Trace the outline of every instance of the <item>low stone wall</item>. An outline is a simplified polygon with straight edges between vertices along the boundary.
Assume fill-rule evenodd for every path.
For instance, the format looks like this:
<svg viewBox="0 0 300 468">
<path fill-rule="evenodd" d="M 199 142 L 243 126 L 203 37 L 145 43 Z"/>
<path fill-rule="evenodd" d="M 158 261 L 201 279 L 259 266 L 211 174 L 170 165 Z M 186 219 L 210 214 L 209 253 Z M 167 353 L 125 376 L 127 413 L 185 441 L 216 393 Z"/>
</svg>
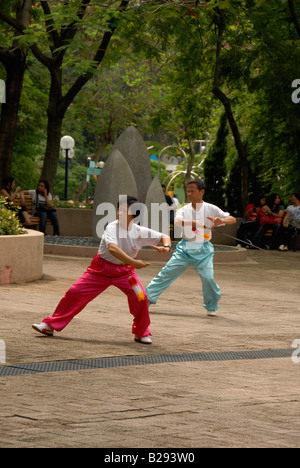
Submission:
<svg viewBox="0 0 300 468">
<path fill-rule="evenodd" d="M 212 243 L 215 245 L 223 245 L 234 246 L 236 245 L 236 241 L 235 239 L 237 234 L 237 230 L 241 222 L 241 218 L 238 218 L 236 224 L 221 226 L 213 230 L 212 239 Z"/>
<path fill-rule="evenodd" d="M 61 236 L 89 237 L 93 237 L 93 210 L 60 208 L 57 211 L 59 222 Z M 214 229 L 212 241 L 213 244 L 234 246 L 236 241 L 222 234 L 223 233 L 235 237 L 237 229 L 242 219 L 238 219 L 237 224 L 221 227 Z M 53 230 L 52 226 L 47 226 L 46 234 L 53 235 Z"/>
<path fill-rule="evenodd" d="M 44 234 L 29 229 L 28 234 L 13 236 L 0 236 L 0 284 L 20 283 L 34 281 L 42 278 L 43 272 L 43 262 Z"/>
<path fill-rule="evenodd" d="M 57 209 L 57 211 L 60 227 L 61 236 L 72 237 L 93 237 L 93 210 L 77 209 L 60 209 Z M 237 230 L 241 222 L 242 218 L 237 218 L 237 223 L 235 224 L 216 228 L 213 232 L 212 243 L 216 245 L 236 246 L 235 238 L 237 234 Z M 47 226 L 46 234 L 53 235 L 53 230 L 52 226 Z M 298 236 L 297 243 L 297 249 L 300 250 L 300 236 Z M 290 248 L 292 248 L 291 244 Z"/>
<path fill-rule="evenodd" d="M 58 208 L 57 213 L 60 229 L 60 235 L 68 237 L 68 236 L 85 237 L 93 237 L 92 231 L 93 215 L 93 209 L 80 209 L 62 208 Z M 52 226 L 47 226 L 46 234 L 53 235 L 53 230 Z"/>
</svg>

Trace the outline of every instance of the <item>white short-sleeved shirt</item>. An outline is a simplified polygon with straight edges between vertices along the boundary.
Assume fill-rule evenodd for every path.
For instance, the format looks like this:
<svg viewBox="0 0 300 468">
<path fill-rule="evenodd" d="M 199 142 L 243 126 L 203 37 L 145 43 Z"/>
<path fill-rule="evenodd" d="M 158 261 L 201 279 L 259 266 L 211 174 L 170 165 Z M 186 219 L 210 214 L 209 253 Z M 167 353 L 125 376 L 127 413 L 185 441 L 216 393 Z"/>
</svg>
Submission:
<svg viewBox="0 0 300 468">
<path fill-rule="evenodd" d="M 218 207 L 214 205 L 204 202 L 198 204 L 197 210 L 194 209 L 191 203 L 186 205 L 177 211 L 175 221 L 180 219 L 187 220 L 197 220 L 203 225 L 209 228 L 213 226 L 213 222 L 207 219 L 208 216 L 213 217 L 226 218 L 230 216 L 231 213 L 225 212 Z M 195 243 L 201 243 L 205 242 L 210 241 L 212 236 L 212 232 L 210 229 L 200 228 L 196 231 L 193 231 L 191 226 L 184 226 L 182 229 L 182 237 L 188 241 Z"/>
<path fill-rule="evenodd" d="M 296 206 L 291 205 L 289 206 L 288 206 L 287 210 L 288 212 L 289 210 L 291 219 L 300 220 L 300 206 Z"/>
<path fill-rule="evenodd" d="M 119 221 L 114 221 L 107 226 L 104 233 L 99 247 L 98 254 L 104 259 L 115 264 L 122 264 L 122 262 L 113 256 L 108 249 L 109 244 L 115 244 L 129 256 L 134 259 L 140 250 L 145 246 L 157 245 L 161 240 L 162 234 L 158 232 L 142 226 L 132 223 L 131 227 L 129 231 L 125 230 L 119 225 Z"/>
<path fill-rule="evenodd" d="M 35 205 L 36 201 L 36 190 L 29 190 L 28 192 L 32 199 L 33 205 Z M 38 200 L 39 204 L 46 204 L 46 199 L 44 195 L 38 194 Z M 48 195 L 48 199 L 51 200 L 52 200 L 52 197 L 50 193 Z"/>
<path fill-rule="evenodd" d="M 35 199 L 37 199 L 37 195 L 36 190 L 29 190 L 28 192 L 32 199 L 33 207 L 33 214 L 35 214 L 38 208 L 39 205 L 39 207 L 43 206 L 47 206 L 46 199 L 44 195 L 38 194 L 38 201 Z M 52 197 L 50 193 L 48 195 L 48 199 L 52 201 Z"/>
</svg>

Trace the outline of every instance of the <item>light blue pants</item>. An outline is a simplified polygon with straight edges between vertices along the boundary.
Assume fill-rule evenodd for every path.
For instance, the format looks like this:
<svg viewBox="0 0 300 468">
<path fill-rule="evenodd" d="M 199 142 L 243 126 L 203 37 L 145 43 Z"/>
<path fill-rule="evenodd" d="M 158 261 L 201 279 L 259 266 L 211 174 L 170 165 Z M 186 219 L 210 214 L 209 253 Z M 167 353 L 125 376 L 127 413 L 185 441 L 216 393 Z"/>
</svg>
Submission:
<svg viewBox="0 0 300 468">
<path fill-rule="evenodd" d="M 159 297 L 181 274 L 185 272 L 188 267 L 194 267 L 200 277 L 202 282 L 203 306 L 209 311 L 218 310 L 218 303 L 221 297 L 220 289 L 214 280 L 213 260 L 214 254 L 214 248 L 210 242 L 206 242 L 196 246 L 198 248 L 190 248 L 196 245 L 182 239 L 177 246 L 176 250 L 171 259 L 155 278 L 150 283 L 146 289 L 149 303 L 156 304 Z"/>
</svg>

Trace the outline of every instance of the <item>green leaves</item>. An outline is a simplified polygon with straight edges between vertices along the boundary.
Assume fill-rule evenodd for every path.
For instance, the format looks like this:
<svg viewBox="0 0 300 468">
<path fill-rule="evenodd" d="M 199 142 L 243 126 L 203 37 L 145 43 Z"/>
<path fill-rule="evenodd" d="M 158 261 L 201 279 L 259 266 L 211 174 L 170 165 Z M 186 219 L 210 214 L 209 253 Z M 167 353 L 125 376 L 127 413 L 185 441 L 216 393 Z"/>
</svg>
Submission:
<svg viewBox="0 0 300 468">
<path fill-rule="evenodd" d="M 25 234 L 26 232 L 21 226 L 15 212 L 8 209 L 7 204 L 6 198 L 0 197 L 0 235 L 16 235 Z"/>
</svg>

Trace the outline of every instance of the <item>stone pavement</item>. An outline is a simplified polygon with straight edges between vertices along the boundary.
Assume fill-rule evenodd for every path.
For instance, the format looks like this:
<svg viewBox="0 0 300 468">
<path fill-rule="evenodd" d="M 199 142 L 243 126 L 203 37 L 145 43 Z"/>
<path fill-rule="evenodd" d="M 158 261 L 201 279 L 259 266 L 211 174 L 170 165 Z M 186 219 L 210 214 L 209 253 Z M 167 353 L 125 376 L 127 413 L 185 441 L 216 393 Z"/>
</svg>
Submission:
<svg viewBox="0 0 300 468">
<path fill-rule="evenodd" d="M 93 302 L 61 333 L 50 339 L 32 331 L 31 324 L 51 314 L 67 289 L 85 271 L 90 259 L 44 256 L 44 279 L 33 283 L 0 286 L 0 339 L 6 342 L 6 366 L 15 366 L 16 370 L 26 364 L 130 356 L 135 357 L 217 352 L 225 359 L 215 361 L 203 360 L 71 370 L 0 376 L 0 448 L 28 447 L 167 448 L 234 447 L 298 447 L 300 438 L 300 365 L 292 362 L 292 341 L 299 339 L 300 252 L 267 252 L 249 251 L 248 260 L 240 263 L 215 264 L 215 277 L 223 292 L 217 318 L 208 318 L 202 306 L 201 289 L 198 276 L 193 270 L 188 270 L 169 289 L 151 310 L 153 345 L 145 346 L 135 343 L 131 334 L 131 320 L 126 299 L 118 290 L 111 288 Z M 286 357 L 227 359 L 229 351 L 245 352 L 249 350 L 288 350 Z M 163 265 L 153 262 L 149 268 L 138 272 L 145 286 Z"/>
</svg>

